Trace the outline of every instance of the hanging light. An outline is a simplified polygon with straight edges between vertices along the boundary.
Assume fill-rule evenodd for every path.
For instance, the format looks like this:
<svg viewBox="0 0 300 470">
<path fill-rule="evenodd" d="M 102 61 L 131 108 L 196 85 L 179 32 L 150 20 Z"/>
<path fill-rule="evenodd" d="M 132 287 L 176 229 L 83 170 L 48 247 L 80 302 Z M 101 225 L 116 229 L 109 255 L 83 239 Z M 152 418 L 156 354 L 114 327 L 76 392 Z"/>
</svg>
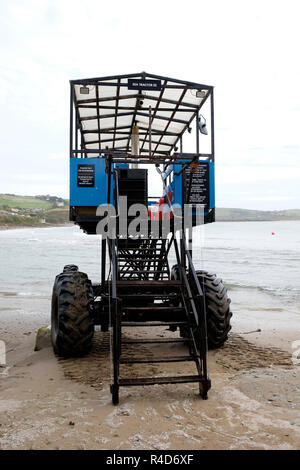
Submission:
<svg viewBox="0 0 300 470">
<path fill-rule="evenodd" d="M 90 90 L 89 91 L 89 87 L 84 85 L 85 86 L 80 87 L 80 94 L 89 94 Z"/>
<path fill-rule="evenodd" d="M 204 98 L 206 94 L 207 93 L 203 90 L 197 90 L 196 95 L 197 98 Z"/>
</svg>

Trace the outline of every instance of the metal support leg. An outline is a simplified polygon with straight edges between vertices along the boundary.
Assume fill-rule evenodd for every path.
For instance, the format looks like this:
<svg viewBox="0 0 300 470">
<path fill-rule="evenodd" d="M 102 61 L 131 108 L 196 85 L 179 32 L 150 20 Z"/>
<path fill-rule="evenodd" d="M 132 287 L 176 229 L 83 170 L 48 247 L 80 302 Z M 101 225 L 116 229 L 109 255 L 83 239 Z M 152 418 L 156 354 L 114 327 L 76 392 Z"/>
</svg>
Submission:
<svg viewBox="0 0 300 470">
<path fill-rule="evenodd" d="M 114 405 L 117 405 L 119 402 L 119 364 L 121 352 L 121 328 L 120 321 L 121 323 L 119 300 L 117 297 L 116 283 L 117 279 L 117 268 L 116 249 L 116 245 L 115 240 L 112 240 L 111 247 L 112 276 L 112 317 L 113 339 L 112 351 L 113 357 L 113 385 L 111 385 L 112 400 Z"/>
<path fill-rule="evenodd" d="M 106 240 L 104 239 L 102 239 L 101 244 L 101 280 L 102 288 L 104 288 L 106 272 Z"/>
<path fill-rule="evenodd" d="M 189 252 L 191 256 L 192 259 L 192 250 L 193 252 L 192 247 L 193 247 L 192 242 L 192 228 L 189 228 L 188 231 L 188 244 Z"/>
<path fill-rule="evenodd" d="M 117 405 L 119 402 L 119 370 L 120 348 L 120 327 L 119 325 L 120 321 L 118 311 L 119 310 L 118 305 L 118 300 L 115 300 L 113 307 L 113 366 L 114 382 L 111 387 L 112 399 L 114 405 Z"/>
</svg>

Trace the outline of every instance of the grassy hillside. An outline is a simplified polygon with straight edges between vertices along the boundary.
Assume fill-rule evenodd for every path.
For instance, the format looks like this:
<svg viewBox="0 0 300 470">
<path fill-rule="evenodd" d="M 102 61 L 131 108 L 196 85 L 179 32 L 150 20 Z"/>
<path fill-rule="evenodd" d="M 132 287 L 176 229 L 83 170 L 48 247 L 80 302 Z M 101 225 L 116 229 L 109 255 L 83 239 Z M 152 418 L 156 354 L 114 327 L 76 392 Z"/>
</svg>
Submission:
<svg viewBox="0 0 300 470">
<path fill-rule="evenodd" d="M 33 217 L 27 218 L 16 215 L 4 215 L 0 214 L 0 226 L 5 227 L 5 226 L 12 227 L 16 226 L 17 227 L 37 226 L 41 226 L 41 224 L 40 219 L 34 218 Z"/>
<path fill-rule="evenodd" d="M 33 196 L 24 196 L 9 194 L 0 194 L 0 226 L 8 227 L 17 226 L 42 226 L 49 225 L 64 224 L 69 222 L 68 205 L 68 201 L 58 197 L 49 195 Z"/>
<path fill-rule="evenodd" d="M 27 217 L 16 215 L 0 214 L 0 226 L 32 226 L 32 227 L 36 226 L 57 225 L 61 225 L 69 223 L 69 211 L 65 209 L 57 209 L 53 210 L 45 211 L 41 216 L 33 217 Z"/>
<path fill-rule="evenodd" d="M 39 199 L 33 196 L 20 196 L 16 195 L 0 194 L 0 207 L 5 206 L 10 208 L 31 209 L 37 208 L 44 209 L 51 209 L 52 203 L 48 201 Z"/>
<path fill-rule="evenodd" d="M 300 209 L 295 209 L 276 211 L 268 211 L 250 210 L 238 208 L 216 208 L 216 221 L 261 221 L 288 220 L 300 220 Z"/>
<path fill-rule="evenodd" d="M 8 194 L 0 194 L 0 226 L 4 226 L 8 227 L 15 226 L 33 226 L 60 225 L 69 223 L 69 201 L 55 196 L 44 195 L 40 196 L 24 196 Z M 216 208 L 216 221 L 251 221 L 300 220 L 300 209 L 296 209 L 277 211 L 266 211 L 250 210 L 238 208 Z"/>
</svg>

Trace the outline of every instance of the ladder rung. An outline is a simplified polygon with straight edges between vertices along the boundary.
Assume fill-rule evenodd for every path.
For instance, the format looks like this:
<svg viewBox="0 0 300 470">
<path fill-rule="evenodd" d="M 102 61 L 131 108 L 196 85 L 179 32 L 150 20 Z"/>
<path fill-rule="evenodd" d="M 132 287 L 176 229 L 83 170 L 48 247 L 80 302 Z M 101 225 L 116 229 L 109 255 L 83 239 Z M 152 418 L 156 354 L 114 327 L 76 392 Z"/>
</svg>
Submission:
<svg viewBox="0 0 300 470">
<path fill-rule="evenodd" d="M 210 389 L 210 381 L 202 377 L 197 375 L 187 376 L 163 377 L 141 378 L 119 379 L 119 386 L 131 386 L 148 385 L 159 384 L 178 383 L 201 382 L 205 382 Z"/>
<path fill-rule="evenodd" d="M 127 307 L 123 307 L 122 310 L 128 312 L 128 311 L 132 312 L 145 311 L 149 312 L 150 311 L 155 311 L 166 312 L 171 310 L 178 313 L 184 311 L 184 307 L 163 306 L 161 306 L 158 304 L 154 304 L 153 306 Z"/>
<path fill-rule="evenodd" d="M 124 262 L 133 262 L 131 261 L 138 262 L 145 262 L 149 263 L 149 262 L 153 263 L 153 262 L 166 264 L 166 260 L 163 260 L 159 258 L 135 258 L 128 256 L 129 257 L 123 256 L 119 256 L 118 259 L 119 261 Z"/>
<path fill-rule="evenodd" d="M 126 250 L 127 251 L 161 251 L 161 245 L 157 247 L 140 247 L 136 248 L 132 247 L 125 248 L 121 248 L 122 251 Z"/>
<path fill-rule="evenodd" d="M 174 321 L 166 322 L 158 321 L 154 322 L 148 321 L 150 322 L 122 322 L 121 325 L 123 327 L 144 327 L 167 326 L 188 326 L 188 323 L 183 321 L 173 322 Z"/>
<path fill-rule="evenodd" d="M 189 338 L 145 338 L 137 339 L 133 338 L 135 339 L 124 339 L 122 340 L 122 344 L 136 344 L 140 343 L 144 344 L 161 343 L 178 343 L 189 342 L 192 340 Z"/>
<path fill-rule="evenodd" d="M 145 280 L 120 280 L 116 281 L 117 285 L 121 287 L 124 286 L 138 286 L 150 288 L 151 287 L 173 287 L 182 286 L 182 281 L 171 280 L 157 281 L 149 280 L 151 281 Z M 111 283 L 111 281 L 108 282 Z"/>
<path fill-rule="evenodd" d="M 168 357 L 160 357 L 144 358 L 136 357 L 138 358 L 125 357 L 121 357 L 120 359 L 120 363 L 125 364 L 131 364 L 138 363 L 136 364 L 149 363 L 160 363 L 179 362 L 183 362 L 196 361 L 199 356 L 170 356 Z"/>
<path fill-rule="evenodd" d="M 167 273 L 167 271 L 165 270 L 149 270 L 145 269 L 147 270 L 129 270 L 124 273 L 125 274 L 132 275 L 132 274 L 153 273 Z M 121 272 L 122 274 L 122 271 Z"/>
<path fill-rule="evenodd" d="M 121 297 L 124 298 L 135 298 L 144 297 L 148 298 L 149 297 L 166 298 L 171 300 L 180 296 L 182 294 L 178 293 L 163 294 L 155 293 L 147 293 L 145 294 L 122 294 Z"/>
</svg>

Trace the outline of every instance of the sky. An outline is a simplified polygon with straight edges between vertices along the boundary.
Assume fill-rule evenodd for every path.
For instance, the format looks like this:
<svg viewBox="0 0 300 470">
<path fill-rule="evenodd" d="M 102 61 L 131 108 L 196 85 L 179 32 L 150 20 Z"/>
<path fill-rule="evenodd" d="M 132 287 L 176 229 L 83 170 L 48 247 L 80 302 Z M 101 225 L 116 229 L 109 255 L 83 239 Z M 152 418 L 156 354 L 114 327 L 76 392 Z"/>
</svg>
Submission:
<svg viewBox="0 0 300 470">
<path fill-rule="evenodd" d="M 69 123 L 69 79 L 75 79 L 145 71 L 156 74 L 215 86 L 216 192 L 216 206 L 221 207 L 241 207 L 250 209 L 277 210 L 300 207 L 300 135 L 299 128 L 300 116 L 299 1 L 234 0 L 187 0 L 115 1 L 90 0 L 86 2 L 75 0 L 0 0 L 0 192 L 29 195 L 46 194 L 68 197 L 69 185 L 68 127 Z"/>
</svg>

